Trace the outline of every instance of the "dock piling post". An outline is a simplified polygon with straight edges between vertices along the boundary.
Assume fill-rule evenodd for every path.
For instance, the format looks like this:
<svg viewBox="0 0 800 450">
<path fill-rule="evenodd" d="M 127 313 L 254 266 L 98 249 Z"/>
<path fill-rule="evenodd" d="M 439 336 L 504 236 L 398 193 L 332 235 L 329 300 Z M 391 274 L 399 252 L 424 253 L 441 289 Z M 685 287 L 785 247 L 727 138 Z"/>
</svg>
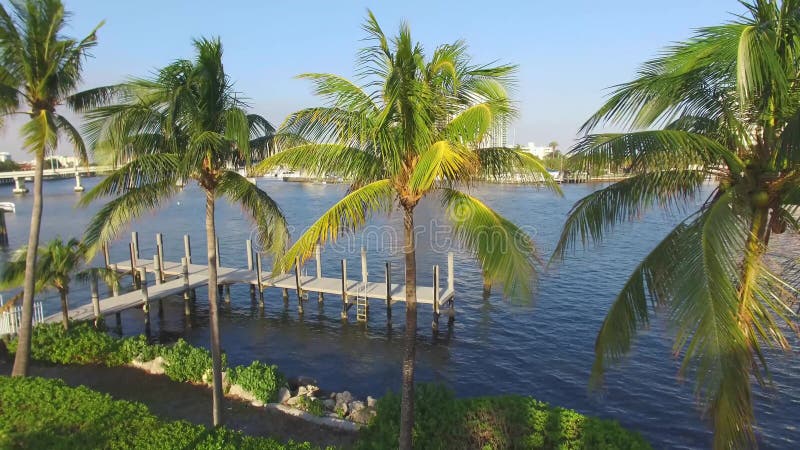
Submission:
<svg viewBox="0 0 800 450">
<path fill-rule="evenodd" d="M 190 307 L 189 303 L 190 297 L 190 284 L 189 280 L 188 263 L 187 258 L 183 257 L 181 261 L 182 269 L 183 284 L 184 288 L 183 294 L 184 306 L 184 314 L 189 317 L 190 314 Z"/>
<path fill-rule="evenodd" d="M 107 241 L 103 246 L 103 251 L 105 267 L 109 268 L 111 264 L 110 260 L 110 256 L 109 249 L 110 245 Z"/>
<path fill-rule="evenodd" d="M 224 287 L 224 299 L 225 303 L 230 304 L 231 302 L 230 284 L 225 284 Z"/>
<path fill-rule="evenodd" d="M 138 232 L 134 231 L 131 234 L 131 242 L 133 246 L 135 259 L 138 261 L 140 257 L 139 245 Z"/>
<path fill-rule="evenodd" d="M 161 265 L 160 260 L 158 255 L 154 255 L 153 259 L 153 263 L 155 278 L 155 284 L 159 286 L 162 282 L 162 281 L 159 275 L 161 272 Z"/>
<path fill-rule="evenodd" d="M 453 252 L 448 252 L 448 290 L 451 296 L 448 302 L 449 307 L 448 312 L 448 325 L 452 325 L 455 320 L 455 310 L 454 303 L 455 299 L 454 284 L 454 256 Z"/>
<path fill-rule="evenodd" d="M 165 279 L 164 255 L 163 246 L 163 237 L 162 233 L 156 233 L 156 242 L 157 254 L 159 262 L 159 268 L 158 277 L 162 283 Z"/>
<path fill-rule="evenodd" d="M 99 296 L 97 274 L 92 272 L 90 279 L 91 300 L 93 308 L 94 318 L 94 324 L 95 328 L 99 327 L 101 319 L 100 312 Z"/>
<path fill-rule="evenodd" d="M 119 290 L 120 288 L 119 279 L 115 278 L 112 287 L 112 296 L 116 297 L 120 294 Z M 117 331 L 121 333 L 122 326 L 121 323 L 121 313 L 116 311 L 115 315 Z M 115 275 L 119 273 L 117 264 L 112 264 L 111 267 L 112 270 Z"/>
<path fill-rule="evenodd" d="M 191 250 L 190 235 L 185 233 L 184 238 L 184 247 L 185 255 L 188 264 L 192 264 L 191 255 Z"/>
<path fill-rule="evenodd" d="M 147 287 L 146 268 L 141 266 L 139 269 L 139 275 L 141 282 L 141 292 L 143 304 L 143 308 L 145 324 L 145 327 L 149 334 L 150 322 L 150 314 L 148 289 Z"/>
<path fill-rule="evenodd" d="M 316 272 L 316 276 L 318 279 L 322 279 L 322 271 L 321 254 L 321 250 L 319 244 L 315 248 Z M 318 294 L 318 303 L 324 303 L 324 295 L 321 290 Z"/>
<path fill-rule="evenodd" d="M 216 257 L 217 268 L 221 267 L 221 259 L 219 242 L 219 238 L 217 237 L 215 239 L 216 253 L 217 259 Z"/>
<path fill-rule="evenodd" d="M 134 244 L 130 242 L 129 247 L 130 259 L 131 269 L 132 283 L 135 287 L 140 288 L 140 283 L 138 280 L 138 275 L 136 267 L 136 259 L 135 255 Z"/>
<path fill-rule="evenodd" d="M 432 327 L 434 331 L 438 331 L 439 325 L 439 318 L 440 314 L 439 303 L 439 266 L 435 265 L 433 268 L 433 318 Z"/>
<path fill-rule="evenodd" d="M 303 300 L 303 294 L 301 286 L 300 273 L 300 263 L 299 258 L 296 258 L 295 265 L 295 277 L 297 294 L 298 304 L 298 313 L 302 315 L 304 313 Z"/>
<path fill-rule="evenodd" d="M 120 288 L 118 279 L 115 279 L 113 284 L 112 285 L 112 295 L 115 297 L 119 295 L 119 290 Z M 113 264 L 112 266 L 111 264 L 111 269 L 115 275 L 118 274 L 118 266 L 117 264 Z"/>
<path fill-rule="evenodd" d="M 346 259 L 342 259 L 341 261 L 342 277 L 341 281 L 342 289 L 342 303 L 341 320 L 347 320 L 348 318 L 347 313 L 348 309 L 347 298 L 347 264 Z"/>
<path fill-rule="evenodd" d="M 252 241 L 248 239 L 247 241 L 246 239 L 247 267 L 250 272 L 251 271 L 253 270 L 253 254 Z"/>
<path fill-rule="evenodd" d="M 260 252 L 256 254 L 256 264 L 257 280 L 259 296 L 259 303 L 263 308 L 264 304 L 263 288 L 262 273 L 262 263 L 261 254 Z"/>
<path fill-rule="evenodd" d="M 364 289 L 364 319 L 366 322 L 369 312 L 369 299 L 367 295 L 368 285 L 368 279 L 367 256 L 366 249 L 363 245 L 361 248 L 361 267 L 362 281 Z"/>
<path fill-rule="evenodd" d="M 391 326 L 392 318 L 392 312 L 391 305 L 392 307 L 391 286 L 391 262 L 388 260 L 385 264 L 385 270 L 386 292 L 386 305 L 387 325 Z"/>
</svg>

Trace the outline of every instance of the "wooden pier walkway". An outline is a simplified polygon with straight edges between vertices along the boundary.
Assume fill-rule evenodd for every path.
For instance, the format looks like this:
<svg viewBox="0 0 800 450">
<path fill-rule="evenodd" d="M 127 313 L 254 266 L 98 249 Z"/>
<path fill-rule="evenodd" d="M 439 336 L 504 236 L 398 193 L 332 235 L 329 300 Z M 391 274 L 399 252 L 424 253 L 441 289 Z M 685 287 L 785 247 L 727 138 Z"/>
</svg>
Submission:
<svg viewBox="0 0 800 450">
<path fill-rule="evenodd" d="M 347 278 L 347 260 L 341 260 L 341 275 L 335 278 L 322 276 L 320 249 L 316 250 L 316 274 L 312 276 L 302 273 L 300 268 L 295 267 L 293 272 L 273 275 L 262 269 L 260 254 L 253 252 L 251 240 L 246 243 L 248 268 L 218 267 L 218 283 L 221 295 L 219 300 L 230 302 L 230 285 L 241 284 L 250 285 L 251 300 L 263 304 L 263 291 L 268 288 L 283 289 L 283 301 L 288 307 L 289 291 L 295 291 L 299 312 L 303 314 L 303 304 L 309 302 L 309 293 L 316 293 L 319 302 L 324 302 L 324 294 L 340 295 L 342 308 L 341 319 L 347 320 L 349 310 L 355 305 L 357 321 L 367 321 L 371 300 L 381 300 L 386 307 L 387 321 L 391 323 L 391 304 L 406 301 L 405 285 L 391 282 L 391 263 L 385 263 L 384 280 L 380 282 L 368 280 L 366 252 L 361 248 L 361 280 Z M 138 258 L 138 235 L 134 231 L 129 248 L 131 257 L 126 262 L 110 263 L 107 246 L 104 250 L 106 266 L 123 274 L 130 274 L 137 289 L 100 300 L 96 280 L 91 280 L 92 303 L 69 310 L 70 318 L 74 320 L 88 320 L 134 308 L 142 307 L 146 314 L 145 320 L 149 321 L 150 303 L 168 296 L 183 295 L 186 315 L 190 311 L 188 305 L 195 289 L 209 284 L 207 266 L 191 263 L 190 236 L 184 236 L 185 255 L 180 263 L 163 260 L 163 247 L 161 235 L 157 235 L 157 254 L 151 259 Z M 433 327 L 437 327 L 441 310 L 445 309 L 451 322 L 454 318 L 454 293 L 453 254 L 448 253 L 447 283 L 441 287 L 438 265 L 433 268 L 433 286 L 417 286 L 417 303 L 431 305 L 434 316 Z M 62 321 L 60 312 L 44 318 L 45 323 Z"/>
</svg>

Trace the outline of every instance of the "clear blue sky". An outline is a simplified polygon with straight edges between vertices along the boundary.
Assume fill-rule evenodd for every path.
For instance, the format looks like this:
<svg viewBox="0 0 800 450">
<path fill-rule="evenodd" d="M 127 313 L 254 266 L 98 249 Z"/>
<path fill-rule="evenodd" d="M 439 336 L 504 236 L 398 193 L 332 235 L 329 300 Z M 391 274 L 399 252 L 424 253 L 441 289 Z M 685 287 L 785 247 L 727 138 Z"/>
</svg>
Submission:
<svg viewBox="0 0 800 450">
<path fill-rule="evenodd" d="M 427 48 L 465 38 L 476 62 L 501 61 L 520 65 L 519 84 L 515 96 L 521 113 L 518 121 L 509 128 L 509 138 L 523 145 L 531 140 L 541 145 L 555 139 L 567 148 L 574 140 L 578 127 L 602 102 L 609 86 L 629 80 L 640 63 L 656 54 L 664 45 L 687 38 L 693 29 L 731 19 L 731 12 L 741 13 L 743 9 L 735 0 L 673 0 L 665 2 L 635 0 L 513 1 L 453 1 L 415 0 L 383 2 L 349 1 L 290 1 L 236 0 L 227 2 L 200 0 L 146 0 L 128 1 L 64 0 L 73 14 L 68 34 L 82 38 L 98 21 L 105 20 L 93 58 L 86 63 L 85 87 L 120 82 L 130 75 L 143 76 L 172 60 L 192 56 L 191 38 L 202 36 L 220 36 L 224 45 L 226 70 L 236 82 L 237 89 L 251 99 L 252 109 L 278 124 L 295 109 L 317 104 L 306 82 L 292 78 L 302 72 L 330 72 L 352 76 L 356 51 L 363 45 L 360 26 L 369 6 L 387 33 L 392 34 L 403 19 L 410 24 L 415 38 Z M 17 124 L 10 122 L 0 134 L 0 150 L 11 152 L 16 160 L 29 160 L 20 149 Z M 62 145 L 59 154 L 69 154 L 72 150 Z"/>
</svg>

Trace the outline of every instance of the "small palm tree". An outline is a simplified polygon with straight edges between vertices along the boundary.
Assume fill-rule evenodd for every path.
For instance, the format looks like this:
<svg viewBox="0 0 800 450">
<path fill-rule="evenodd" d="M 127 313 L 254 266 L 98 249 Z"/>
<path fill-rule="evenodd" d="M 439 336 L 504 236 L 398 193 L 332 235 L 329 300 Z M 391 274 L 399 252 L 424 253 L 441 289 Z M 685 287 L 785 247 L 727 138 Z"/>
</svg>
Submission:
<svg viewBox="0 0 800 450">
<path fill-rule="evenodd" d="M 27 374 L 30 356 L 30 344 L 34 294 L 36 281 L 34 277 L 43 203 L 42 192 L 42 177 L 45 155 L 54 151 L 60 138 L 65 137 L 74 144 L 76 153 L 85 161 L 86 150 L 79 132 L 66 118 L 57 112 L 57 107 L 66 103 L 73 109 L 92 101 L 93 93 L 72 94 L 81 80 L 83 61 L 89 49 L 96 45 L 96 32 L 102 23 L 81 41 L 65 37 L 62 33 L 68 15 L 60 0 L 27 0 L 11 2 L 11 14 L 0 4 L 0 120 L 11 114 L 25 114 L 30 119 L 21 128 L 26 150 L 34 155 L 36 161 L 33 192 L 34 198 L 28 243 L 19 341 L 12 376 L 23 376 Z"/>
<path fill-rule="evenodd" d="M 65 242 L 58 236 L 37 250 L 36 293 L 52 288 L 59 293 L 61 303 L 63 328 L 67 330 L 69 326 L 69 297 L 70 285 L 73 277 L 80 276 L 86 260 L 86 254 L 84 245 L 74 238 Z M 15 252 L 10 261 L 0 269 L 0 288 L 10 288 L 17 287 L 23 284 L 25 273 L 26 262 L 28 255 L 27 247 L 23 246 Z"/>
<path fill-rule="evenodd" d="M 361 50 L 359 70 L 364 80 L 363 87 L 337 75 L 320 73 L 301 75 L 315 84 L 317 94 L 330 101 L 328 106 L 306 109 L 292 114 L 278 131 L 279 142 L 288 148 L 265 160 L 258 168 L 263 172 L 278 166 L 287 166 L 316 175 L 337 174 L 352 182 L 350 192 L 320 217 L 294 244 L 277 264 L 279 270 L 288 270 L 296 261 L 309 259 L 316 244 L 335 239 L 345 230 L 353 230 L 363 226 L 373 213 L 388 212 L 398 206 L 404 217 L 406 305 L 405 350 L 402 373 L 402 404 L 400 448 L 410 449 L 413 423 L 413 388 L 417 316 L 414 210 L 421 199 L 429 195 L 438 196 L 454 227 L 455 234 L 474 252 L 488 279 L 502 283 L 506 294 L 526 296 L 537 271 L 537 260 L 532 242 L 523 231 L 464 190 L 478 176 L 498 177 L 520 172 L 556 187 L 540 162 L 528 154 L 515 149 L 478 147 L 492 127 L 515 113 L 507 92 L 515 67 L 509 66 L 475 65 L 469 60 L 463 41 L 437 47 L 428 60 L 421 46 L 413 41 L 408 27 L 404 24 L 395 38 L 389 42 L 371 12 L 364 28 L 374 45 Z"/>
<path fill-rule="evenodd" d="M 139 79 L 103 89 L 108 93 L 105 106 L 90 109 L 87 114 L 87 136 L 94 147 L 112 151 L 117 161 L 125 163 L 83 197 L 82 205 L 105 196 L 115 197 L 103 206 L 87 227 L 85 239 L 91 250 L 114 238 L 123 227 L 146 211 L 154 209 L 179 191 L 181 182 L 193 180 L 204 190 L 206 201 L 206 230 L 209 282 L 208 286 L 213 372 L 213 420 L 215 425 L 222 424 L 222 371 L 217 304 L 217 270 L 215 204 L 218 196 L 240 205 L 257 224 L 259 241 L 264 251 L 279 255 L 284 251 L 288 236 L 288 228 L 279 207 L 266 193 L 231 168 L 239 161 L 250 162 L 252 141 L 271 133 L 272 128 L 263 117 L 245 112 L 246 105 L 235 91 L 222 65 L 222 46 L 219 39 L 193 41 L 197 54 L 194 60 L 179 60 L 158 71 L 153 79 Z"/>
<path fill-rule="evenodd" d="M 800 232 L 797 216 L 800 198 L 800 92 L 796 87 L 800 68 L 800 42 L 795 31 L 800 29 L 800 1 L 786 0 L 745 3 L 748 12 L 729 24 L 701 29 L 692 39 L 669 48 L 663 55 L 646 63 L 634 80 L 619 86 L 604 106 L 583 127 L 588 133 L 600 124 L 628 127 L 627 133 L 586 135 L 572 150 L 573 157 L 587 165 L 629 167 L 632 177 L 590 194 L 576 203 L 566 222 L 555 255 L 560 258 L 577 242 L 598 241 L 620 221 L 635 219 L 648 207 L 682 204 L 707 189 L 706 178 L 716 179 L 712 194 L 641 261 L 611 307 L 597 337 L 592 384 L 597 387 L 608 364 L 618 361 L 629 352 L 636 333 L 651 321 L 650 305 L 664 312 L 675 334 L 674 354 L 682 356 L 680 374 L 691 373 L 696 377 L 696 392 L 713 420 L 716 449 L 749 448 L 755 445 L 752 382 L 769 383 L 764 347 L 790 350 L 784 330 L 795 327 L 797 318 L 786 299 L 794 297 L 788 284 L 769 268 L 766 258 L 772 234 Z"/>
</svg>

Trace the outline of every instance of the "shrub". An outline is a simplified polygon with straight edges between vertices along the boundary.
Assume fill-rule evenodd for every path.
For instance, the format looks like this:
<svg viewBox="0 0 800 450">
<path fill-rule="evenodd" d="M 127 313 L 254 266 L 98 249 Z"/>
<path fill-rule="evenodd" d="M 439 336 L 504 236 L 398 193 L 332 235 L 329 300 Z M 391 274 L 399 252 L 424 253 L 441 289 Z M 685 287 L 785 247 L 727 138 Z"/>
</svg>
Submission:
<svg viewBox="0 0 800 450">
<path fill-rule="evenodd" d="M 457 399 L 452 391 L 441 385 L 417 385 L 415 399 L 415 423 L 413 432 L 415 448 L 434 449 L 460 449 L 465 448 L 488 449 L 557 449 L 561 450 L 588 449 L 650 449 L 649 445 L 640 435 L 625 430 L 615 422 L 587 417 L 571 410 L 551 407 L 545 403 L 524 396 L 506 396 Z M 400 395 L 390 393 L 377 402 L 377 415 L 363 431 L 357 448 L 366 449 L 396 448 L 400 427 Z"/>
<path fill-rule="evenodd" d="M 53 449 L 103 448 L 112 449 L 172 449 L 233 450 L 237 449 L 256 450 L 310 450 L 314 448 L 309 443 L 292 443 L 283 444 L 271 439 L 246 436 L 239 432 L 224 428 L 210 429 L 183 421 L 164 421 L 156 417 L 142 403 L 114 400 L 108 395 L 92 391 L 84 387 L 72 388 L 60 381 L 37 378 L 9 378 L 0 375 L 0 448 Z"/>
<path fill-rule="evenodd" d="M 239 366 L 230 370 L 230 382 L 236 384 L 255 395 L 262 402 L 267 403 L 275 400 L 278 392 L 280 388 L 286 386 L 286 380 L 282 373 L 278 371 L 277 366 L 265 364 L 255 360 L 249 367 Z"/>
<path fill-rule="evenodd" d="M 210 352 L 203 348 L 194 347 L 189 344 L 183 339 L 179 339 L 176 343 L 168 347 L 164 347 L 162 356 L 165 358 L 165 374 L 171 379 L 178 381 L 189 381 L 197 383 L 203 382 L 204 375 L 212 370 L 212 361 Z M 223 354 L 223 368 L 226 364 L 225 357 Z"/>
<path fill-rule="evenodd" d="M 32 334 L 31 357 L 36 360 L 60 364 L 93 364 L 118 365 L 117 360 L 114 356 L 119 346 L 118 340 L 101 331 L 96 330 L 89 322 L 74 322 L 66 332 L 60 323 L 42 324 L 35 327 Z M 17 339 L 13 338 L 9 343 L 9 352 L 16 352 Z"/>
<path fill-rule="evenodd" d="M 316 398 L 307 396 L 300 396 L 298 402 L 294 406 L 316 416 L 322 416 L 326 413 L 324 405 L 322 401 Z"/>
</svg>

